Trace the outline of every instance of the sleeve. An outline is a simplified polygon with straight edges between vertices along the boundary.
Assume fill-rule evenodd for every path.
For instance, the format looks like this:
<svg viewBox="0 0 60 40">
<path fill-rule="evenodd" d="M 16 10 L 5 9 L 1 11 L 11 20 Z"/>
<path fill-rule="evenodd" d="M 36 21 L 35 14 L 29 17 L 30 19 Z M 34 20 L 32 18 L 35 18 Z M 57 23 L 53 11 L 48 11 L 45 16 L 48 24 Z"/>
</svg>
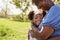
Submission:
<svg viewBox="0 0 60 40">
<path fill-rule="evenodd" d="M 44 25 L 50 26 L 54 28 L 55 29 L 56 29 L 60 28 L 59 25 L 60 27 L 60 7 L 55 6 L 51 7 L 51 8 L 48 12 L 44 18 L 44 20 L 42 20 L 41 25 L 40 23 L 39 28 Z"/>
</svg>

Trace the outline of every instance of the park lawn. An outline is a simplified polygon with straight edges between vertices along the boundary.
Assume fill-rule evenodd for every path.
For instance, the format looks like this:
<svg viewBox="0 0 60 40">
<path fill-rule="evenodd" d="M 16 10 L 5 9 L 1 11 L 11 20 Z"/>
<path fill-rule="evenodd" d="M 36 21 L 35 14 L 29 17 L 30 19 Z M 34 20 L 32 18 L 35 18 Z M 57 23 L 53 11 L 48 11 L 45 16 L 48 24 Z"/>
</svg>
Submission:
<svg viewBox="0 0 60 40">
<path fill-rule="evenodd" d="M 7 19 L 0 18 L 0 40 L 27 40 L 28 30 L 30 27 L 30 22 L 22 22 L 14 21 Z M 2 31 L 4 32 L 1 32 Z"/>
</svg>

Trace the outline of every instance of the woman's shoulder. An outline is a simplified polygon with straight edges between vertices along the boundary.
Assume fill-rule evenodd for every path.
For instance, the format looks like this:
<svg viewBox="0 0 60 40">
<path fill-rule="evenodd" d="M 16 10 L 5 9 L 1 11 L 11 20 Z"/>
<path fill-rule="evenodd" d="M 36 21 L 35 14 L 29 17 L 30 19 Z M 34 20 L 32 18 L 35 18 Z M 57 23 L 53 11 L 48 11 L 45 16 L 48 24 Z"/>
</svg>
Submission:
<svg viewBox="0 0 60 40">
<path fill-rule="evenodd" d="M 52 9 L 60 9 L 60 5 L 55 5 L 50 8 Z"/>
<path fill-rule="evenodd" d="M 60 12 L 60 5 L 55 5 L 53 6 L 52 6 L 48 12 L 48 13 L 53 14 Z"/>
</svg>

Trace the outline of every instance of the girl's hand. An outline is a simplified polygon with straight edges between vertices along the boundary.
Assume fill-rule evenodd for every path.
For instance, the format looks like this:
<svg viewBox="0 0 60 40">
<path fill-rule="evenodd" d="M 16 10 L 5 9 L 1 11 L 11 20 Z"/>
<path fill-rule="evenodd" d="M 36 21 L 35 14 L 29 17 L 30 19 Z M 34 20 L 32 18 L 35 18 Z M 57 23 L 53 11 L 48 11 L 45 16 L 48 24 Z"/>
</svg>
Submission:
<svg viewBox="0 0 60 40">
<path fill-rule="evenodd" d="M 38 29 L 34 28 L 31 30 L 29 30 L 30 33 L 32 37 L 38 38 L 37 37 L 39 34 Z"/>
<path fill-rule="evenodd" d="M 33 30 L 29 30 L 29 32 L 33 38 L 36 38 L 38 40 L 42 40 L 42 39 L 39 33 L 35 31 L 35 33 Z"/>
<path fill-rule="evenodd" d="M 32 27 L 32 30 L 35 32 L 39 32 L 39 29 L 35 27 Z"/>
</svg>

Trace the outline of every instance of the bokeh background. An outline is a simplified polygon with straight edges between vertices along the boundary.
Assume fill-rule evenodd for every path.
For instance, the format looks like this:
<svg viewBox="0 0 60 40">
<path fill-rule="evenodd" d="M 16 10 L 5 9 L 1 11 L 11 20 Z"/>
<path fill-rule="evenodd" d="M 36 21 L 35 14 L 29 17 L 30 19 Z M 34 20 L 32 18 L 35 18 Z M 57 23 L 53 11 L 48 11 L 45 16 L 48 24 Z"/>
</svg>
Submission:
<svg viewBox="0 0 60 40">
<path fill-rule="evenodd" d="M 35 5 L 32 5 L 31 0 L 0 0 L 0 40 L 28 40 L 27 36 L 28 38 L 28 31 L 31 26 L 30 21 L 28 18 L 28 14 L 30 10 L 34 10 L 37 14 L 39 11 Z M 60 4 L 60 0 L 51 0 L 54 1 L 55 4 Z"/>
</svg>

